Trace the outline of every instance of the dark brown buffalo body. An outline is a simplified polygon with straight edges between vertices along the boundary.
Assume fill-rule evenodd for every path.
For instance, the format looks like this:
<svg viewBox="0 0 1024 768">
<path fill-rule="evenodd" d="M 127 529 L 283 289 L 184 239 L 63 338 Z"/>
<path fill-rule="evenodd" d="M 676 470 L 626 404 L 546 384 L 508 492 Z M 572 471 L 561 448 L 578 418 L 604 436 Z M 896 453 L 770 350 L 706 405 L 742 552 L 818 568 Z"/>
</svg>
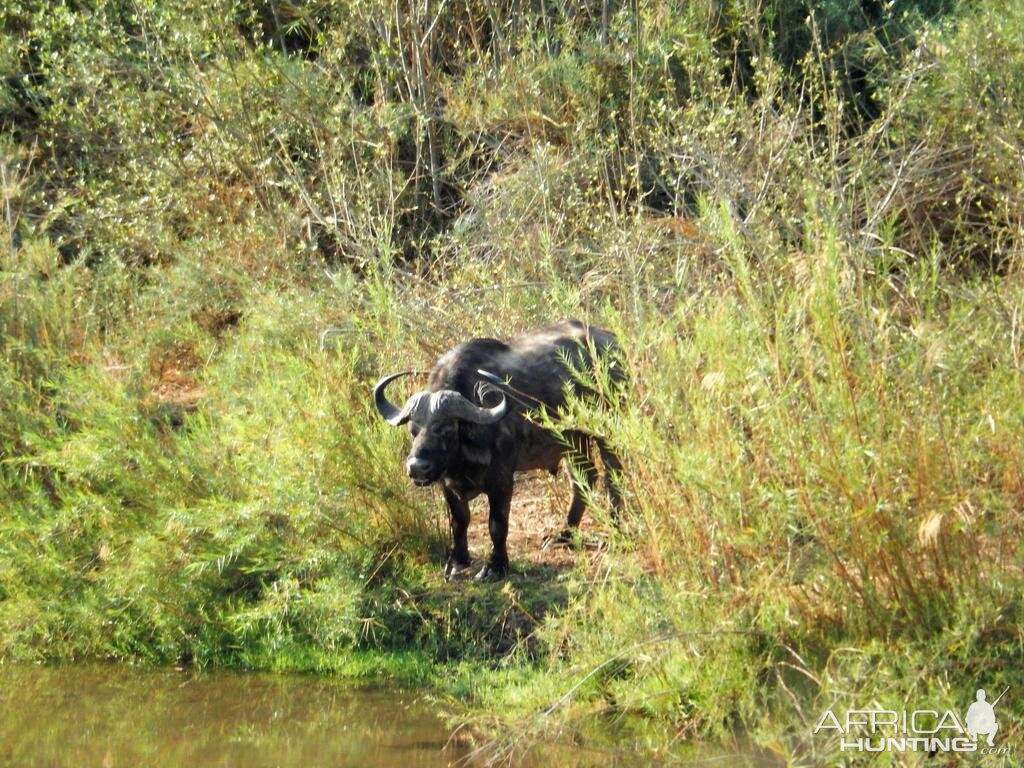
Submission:
<svg viewBox="0 0 1024 768">
<path fill-rule="evenodd" d="M 407 473 L 418 486 L 440 482 L 449 508 L 453 545 L 444 574 L 450 578 L 470 566 L 467 538 L 471 499 L 486 493 L 490 506 L 489 528 L 493 549 L 489 563 L 476 575 L 480 581 L 502 577 L 508 570 L 506 539 L 515 472 L 538 469 L 556 472 L 563 457 L 574 462 L 584 483 L 592 485 L 597 473 L 590 454 L 595 444 L 606 469 L 616 474 L 622 466 L 603 440 L 569 429 L 565 442 L 523 416 L 544 406 L 549 414 L 555 414 L 564 406 L 567 388 L 581 396 L 593 396 L 570 371 L 594 368 L 593 354 L 605 359 L 612 382 L 621 383 L 624 377 L 613 334 L 571 319 L 523 334 L 506 342 L 485 338 L 471 339 L 441 356 L 430 373 L 426 390 L 412 395 L 401 410 L 390 403 L 385 396 L 386 386 L 407 371 L 383 378 L 374 389 L 375 404 L 383 417 L 396 426 L 409 422 L 413 441 L 406 465 Z M 566 531 L 561 538 L 567 540 L 581 519 L 585 506 L 583 490 L 575 478 Z M 612 505 L 617 509 L 621 500 L 614 476 L 606 479 Z M 494 387 L 480 371 L 494 375 L 509 386 Z"/>
</svg>

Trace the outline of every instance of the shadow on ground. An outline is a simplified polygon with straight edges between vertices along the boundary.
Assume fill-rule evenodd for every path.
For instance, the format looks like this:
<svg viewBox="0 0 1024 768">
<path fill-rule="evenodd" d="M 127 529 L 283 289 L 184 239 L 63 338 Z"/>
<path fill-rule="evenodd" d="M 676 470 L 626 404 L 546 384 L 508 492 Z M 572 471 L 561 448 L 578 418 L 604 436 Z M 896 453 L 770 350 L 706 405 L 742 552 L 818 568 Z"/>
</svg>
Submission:
<svg viewBox="0 0 1024 768">
<path fill-rule="evenodd" d="M 445 582 L 440 564 L 414 591 L 393 587 L 372 597 L 372 605 L 363 606 L 385 632 L 382 645 L 400 648 L 416 647 L 438 661 L 469 659 L 499 661 L 514 651 L 535 657 L 544 651 L 535 633 L 547 617 L 563 611 L 570 599 L 569 576 L 573 569 L 596 552 L 560 546 L 544 548 L 545 539 L 563 530 L 569 493 L 567 477 L 549 478 L 534 475 L 517 482 L 507 541 L 513 572 L 502 582 L 480 584 L 470 580 Z M 482 566 L 490 552 L 486 504 L 473 504 L 469 540 L 474 572 Z M 583 525 L 584 535 L 592 523 L 585 516 Z"/>
</svg>

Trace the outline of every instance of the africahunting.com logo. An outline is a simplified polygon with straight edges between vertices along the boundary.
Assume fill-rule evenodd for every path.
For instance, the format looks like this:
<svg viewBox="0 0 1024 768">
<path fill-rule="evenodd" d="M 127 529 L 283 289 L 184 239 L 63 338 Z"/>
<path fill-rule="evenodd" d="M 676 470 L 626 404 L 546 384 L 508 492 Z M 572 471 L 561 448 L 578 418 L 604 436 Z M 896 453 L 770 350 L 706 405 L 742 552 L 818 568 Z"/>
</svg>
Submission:
<svg viewBox="0 0 1024 768">
<path fill-rule="evenodd" d="M 841 751 L 884 752 L 922 751 L 933 754 L 939 752 L 977 752 L 981 754 L 1008 754 L 1008 747 L 995 745 L 995 737 L 999 729 L 995 708 L 1006 692 L 1006 689 L 992 702 L 987 701 L 986 691 L 980 688 L 976 693 L 976 699 L 968 708 L 962 719 L 952 710 L 941 711 L 928 709 L 902 711 L 870 709 L 849 710 L 840 718 L 830 710 L 825 711 L 812 733 L 839 736 Z"/>
</svg>

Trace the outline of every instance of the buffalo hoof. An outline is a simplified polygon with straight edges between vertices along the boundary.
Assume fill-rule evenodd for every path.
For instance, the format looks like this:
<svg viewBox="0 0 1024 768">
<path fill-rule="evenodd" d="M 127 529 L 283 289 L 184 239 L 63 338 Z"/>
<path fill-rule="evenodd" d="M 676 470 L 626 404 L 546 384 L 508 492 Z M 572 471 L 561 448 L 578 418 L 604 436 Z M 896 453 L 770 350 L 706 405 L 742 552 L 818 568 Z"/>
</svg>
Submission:
<svg viewBox="0 0 1024 768">
<path fill-rule="evenodd" d="M 557 534 L 545 537 L 540 548 L 543 550 L 554 548 L 568 547 L 575 548 L 579 546 L 574 537 L 574 531 L 571 529 L 566 529 Z"/>
<path fill-rule="evenodd" d="M 471 563 L 460 563 L 450 559 L 445 566 L 444 575 L 445 581 L 453 581 L 460 580 L 467 576 L 471 567 Z"/>
<path fill-rule="evenodd" d="M 474 581 L 481 583 L 489 583 L 499 581 L 505 578 L 507 574 L 507 567 L 503 568 L 492 564 L 487 564 L 474 576 Z"/>
</svg>

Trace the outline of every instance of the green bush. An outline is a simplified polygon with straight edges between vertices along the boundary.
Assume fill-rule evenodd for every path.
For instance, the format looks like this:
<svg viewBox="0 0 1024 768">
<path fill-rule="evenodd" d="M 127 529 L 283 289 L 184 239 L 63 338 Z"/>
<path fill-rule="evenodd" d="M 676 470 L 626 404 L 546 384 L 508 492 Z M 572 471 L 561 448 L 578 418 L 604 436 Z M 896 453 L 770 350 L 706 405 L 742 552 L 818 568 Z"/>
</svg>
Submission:
<svg viewBox="0 0 1024 768">
<path fill-rule="evenodd" d="M 653 756 L 679 755 L 680 741 L 712 738 L 815 764 L 839 759 L 838 744 L 811 736 L 808 722 L 826 708 L 917 698 L 952 707 L 982 678 L 1001 688 L 1020 684 L 1017 639 L 1024 431 L 1021 391 L 1021 183 L 1024 28 L 1012 3 L 637 3 L 618 6 L 398 5 L 383 3 L 39 3 L 23 0 L 0 9 L 0 193 L 0 660 L 107 659 L 405 676 L 432 685 L 498 756 L 554 735 L 599 740 L 604 732 Z M 407 438 L 375 417 L 367 392 L 382 371 L 430 365 L 443 350 L 472 335 L 503 336 L 569 314 L 612 328 L 625 346 L 632 388 L 617 410 L 573 403 L 566 419 L 610 437 L 626 460 L 627 509 L 618 529 L 601 494 L 593 494 L 593 530 L 605 546 L 562 570 L 522 564 L 504 586 L 442 583 L 448 529 L 439 495 L 408 488 L 399 469 Z"/>
</svg>

